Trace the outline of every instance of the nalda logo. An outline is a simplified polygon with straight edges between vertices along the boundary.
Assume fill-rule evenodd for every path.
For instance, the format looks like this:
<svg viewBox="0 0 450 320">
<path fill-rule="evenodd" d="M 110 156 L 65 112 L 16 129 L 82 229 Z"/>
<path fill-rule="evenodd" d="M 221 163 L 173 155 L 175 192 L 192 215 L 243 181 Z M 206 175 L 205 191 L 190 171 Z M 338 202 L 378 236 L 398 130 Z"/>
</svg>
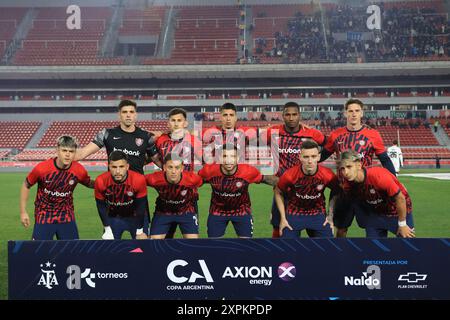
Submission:
<svg viewBox="0 0 450 320">
<path fill-rule="evenodd" d="M 381 270 L 379 266 L 375 265 L 369 265 L 366 271 L 367 272 L 363 272 L 361 277 L 345 276 L 344 281 L 345 286 L 366 286 L 369 290 L 376 289 L 381 289 Z"/>
<path fill-rule="evenodd" d="M 40 264 L 41 270 L 42 273 L 37 285 L 39 286 L 43 286 L 50 290 L 54 288 L 52 287 L 55 286 L 59 285 L 54 269 L 51 269 L 56 267 L 56 265 L 51 263 L 48 261 L 44 264 Z"/>
</svg>

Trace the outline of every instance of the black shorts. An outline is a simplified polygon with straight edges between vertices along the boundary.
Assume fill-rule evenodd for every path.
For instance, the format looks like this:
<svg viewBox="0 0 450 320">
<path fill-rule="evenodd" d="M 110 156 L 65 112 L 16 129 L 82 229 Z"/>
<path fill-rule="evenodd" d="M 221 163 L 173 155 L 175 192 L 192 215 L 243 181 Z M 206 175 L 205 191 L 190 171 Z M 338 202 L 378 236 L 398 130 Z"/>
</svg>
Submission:
<svg viewBox="0 0 450 320">
<path fill-rule="evenodd" d="M 333 223 L 337 228 L 341 229 L 350 227 L 355 216 L 359 227 L 365 228 L 367 215 L 370 213 L 370 210 L 365 203 L 351 195 L 343 193 L 339 193 L 337 196 L 334 209 Z"/>
</svg>

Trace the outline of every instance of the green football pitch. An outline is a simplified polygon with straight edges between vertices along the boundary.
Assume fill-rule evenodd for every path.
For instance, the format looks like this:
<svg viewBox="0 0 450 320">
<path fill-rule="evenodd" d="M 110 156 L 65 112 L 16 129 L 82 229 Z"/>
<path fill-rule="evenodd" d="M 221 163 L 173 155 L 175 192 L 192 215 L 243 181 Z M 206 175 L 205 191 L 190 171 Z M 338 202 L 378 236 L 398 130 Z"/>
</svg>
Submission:
<svg viewBox="0 0 450 320">
<path fill-rule="evenodd" d="M 425 178 L 407 177 L 400 177 L 401 182 L 405 184 L 412 198 L 415 225 L 417 237 L 450 237 L 450 181 Z M 7 299 L 7 240 L 31 240 L 32 228 L 24 229 L 20 223 L 19 214 L 19 190 L 27 173 L 0 173 L 0 191 L 2 198 L 0 205 L 0 299 Z M 92 190 L 79 185 L 75 191 L 74 198 L 76 217 L 81 239 L 99 239 L 103 230 L 96 208 Z M 266 185 L 252 185 L 250 190 L 254 219 L 254 237 L 271 237 L 272 229 L 269 223 L 269 218 L 272 199 L 272 188 Z M 199 190 L 200 194 L 199 208 L 200 216 L 200 237 L 206 237 L 206 221 L 210 199 L 210 185 L 205 185 Z M 33 203 L 37 187 L 33 187 L 28 204 L 28 212 L 33 219 Z M 354 226 L 349 231 L 349 237 L 364 237 L 364 231 Z M 149 200 L 152 212 L 156 195 L 155 190 L 149 189 Z M 233 228 L 229 225 L 226 237 L 236 237 Z M 431 170 L 420 170 L 420 172 L 446 172 Z M 402 173 L 413 172 L 404 169 Z M 93 178 L 99 173 L 92 173 Z"/>
</svg>

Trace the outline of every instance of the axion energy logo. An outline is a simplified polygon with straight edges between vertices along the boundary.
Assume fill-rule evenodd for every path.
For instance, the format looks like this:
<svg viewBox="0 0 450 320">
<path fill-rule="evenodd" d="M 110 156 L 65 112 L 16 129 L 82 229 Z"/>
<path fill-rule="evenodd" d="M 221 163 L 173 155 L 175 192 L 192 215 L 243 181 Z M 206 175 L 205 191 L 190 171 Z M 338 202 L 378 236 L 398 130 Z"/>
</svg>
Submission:
<svg viewBox="0 0 450 320">
<path fill-rule="evenodd" d="M 278 275 L 280 279 L 287 282 L 290 281 L 294 280 L 296 275 L 296 268 L 292 263 L 288 262 L 283 262 L 278 268 Z"/>
</svg>

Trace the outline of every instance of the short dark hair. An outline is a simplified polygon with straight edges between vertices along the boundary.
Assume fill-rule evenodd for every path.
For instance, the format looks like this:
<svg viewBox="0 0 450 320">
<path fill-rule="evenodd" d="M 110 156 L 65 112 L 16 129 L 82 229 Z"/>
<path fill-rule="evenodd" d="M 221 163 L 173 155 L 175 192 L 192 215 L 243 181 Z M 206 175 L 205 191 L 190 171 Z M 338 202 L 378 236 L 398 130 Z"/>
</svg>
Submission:
<svg viewBox="0 0 450 320">
<path fill-rule="evenodd" d="M 364 103 L 360 100 L 358 99 L 352 98 L 348 100 L 347 100 L 344 106 L 344 110 L 346 111 L 347 110 L 349 105 L 352 104 L 356 104 L 360 105 L 361 109 L 364 109 Z"/>
<path fill-rule="evenodd" d="M 302 143 L 301 147 L 302 151 L 304 149 L 312 149 L 316 148 L 320 151 L 319 145 L 315 141 L 311 139 L 307 139 Z"/>
<path fill-rule="evenodd" d="M 285 109 L 290 108 L 296 108 L 300 113 L 300 107 L 298 103 L 291 101 L 289 102 L 288 102 L 283 106 L 283 110 L 282 110 L 284 113 Z"/>
<path fill-rule="evenodd" d="M 168 116 L 169 118 L 174 115 L 181 114 L 183 115 L 186 120 L 187 118 L 187 114 L 186 110 L 185 110 L 181 108 L 174 108 L 169 111 Z"/>
<path fill-rule="evenodd" d="M 233 103 L 232 103 L 226 102 L 228 103 L 224 103 L 220 108 L 220 112 L 222 112 L 224 110 L 235 110 L 233 111 L 237 112 L 236 107 Z"/>
<path fill-rule="evenodd" d="M 108 158 L 108 163 L 112 162 L 113 161 L 125 160 L 128 164 L 128 156 L 122 151 L 116 150 L 111 152 Z"/>
<path fill-rule="evenodd" d="M 393 140 L 393 142 L 391 142 L 395 145 L 398 145 L 398 140 Z"/>
<path fill-rule="evenodd" d="M 183 159 L 177 154 L 173 152 L 168 152 L 170 153 L 166 154 L 163 160 L 163 162 L 164 164 L 168 162 L 169 161 L 182 161 Z"/>
<path fill-rule="evenodd" d="M 123 107 L 128 106 L 133 106 L 137 111 L 137 106 L 136 102 L 135 102 L 131 100 L 121 100 L 118 106 L 118 111 L 120 112 Z"/>
<path fill-rule="evenodd" d="M 77 149 L 78 145 L 76 138 L 73 137 L 69 135 L 63 135 L 57 138 L 57 147 L 61 147 L 72 148 Z"/>
</svg>

